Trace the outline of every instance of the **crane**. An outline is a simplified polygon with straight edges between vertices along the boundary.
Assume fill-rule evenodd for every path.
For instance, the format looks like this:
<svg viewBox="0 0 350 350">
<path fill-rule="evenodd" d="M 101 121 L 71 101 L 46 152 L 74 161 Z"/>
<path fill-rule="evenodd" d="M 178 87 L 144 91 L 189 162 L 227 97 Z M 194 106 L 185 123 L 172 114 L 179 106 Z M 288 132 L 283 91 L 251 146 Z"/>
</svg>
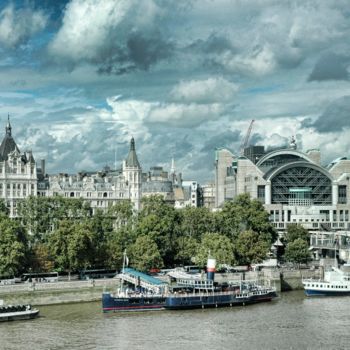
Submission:
<svg viewBox="0 0 350 350">
<path fill-rule="evenodd" d="M 253 120 L 255 119 L 251 120 L 250 124 L 244 139 L 243 140 L 240 146 L 240 155 L 243 155 L 244 153 L 244 149 L 247 147 L 250 136 L 252 130 L 253 124 L 255 120 Z"/>
</svg>

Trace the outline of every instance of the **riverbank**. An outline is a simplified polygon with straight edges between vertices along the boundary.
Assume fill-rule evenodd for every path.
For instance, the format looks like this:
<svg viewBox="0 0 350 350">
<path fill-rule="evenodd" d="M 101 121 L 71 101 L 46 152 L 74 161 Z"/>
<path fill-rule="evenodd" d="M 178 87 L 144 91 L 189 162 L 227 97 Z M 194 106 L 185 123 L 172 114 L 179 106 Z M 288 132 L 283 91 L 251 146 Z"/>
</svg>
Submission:
<svg viewBox="0 0 350 350">
<path fill-rule="evenodd" d="M 113 278 L 111 279 L 102 279 L 82 281 L 72 281 L 48 283 L 30 283 L 7 285 L 0 286 L 0 298 L 7 304 L 30 304 L 39 306 L 46 305 L 73 303 L 97 301 L 101 300 L 102 291 L 115 291 L 119 283 L 118 279 Z M 257 280 L 269 285 L 275 287 L 278 293 L 286 291 L 303 289 L 302 278 L 320 278 L 320 271 L 303 269 L 301 270 L 274 270 L 266 269 L 266 270 L 254 272 L 251 271 L 242 273 L 216 273 L 215 280 L 220 283 L 241 280 Z"/>
</svg>

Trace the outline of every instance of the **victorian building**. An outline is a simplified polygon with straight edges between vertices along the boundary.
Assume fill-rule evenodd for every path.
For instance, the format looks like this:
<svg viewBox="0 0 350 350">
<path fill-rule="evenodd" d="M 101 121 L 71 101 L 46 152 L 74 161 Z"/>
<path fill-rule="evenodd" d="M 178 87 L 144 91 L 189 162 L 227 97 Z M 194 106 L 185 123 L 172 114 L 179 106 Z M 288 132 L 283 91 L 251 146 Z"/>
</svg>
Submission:
<svg viewBox="0 0 350 350">
<path fill-rule="evenodd" d="M 17 202 L 29 196 L 41 196 L 45 197 L 56 196 L 61 196 L 69 198 L 81 198 L 90 203 L 93 211 L 100 209 L 105 210 L 110 206 L 121 200 L 127 199 L 132 202 L 135 210 L 140 210 L 141 192 L 141 176 L 142 170 L 136 154 L 135 142 L 133 138 L 131 139 L 129 152 L 120 169 L 112 170 L 106 166 L 102 171 L 90 172 L 80 172 L 76 174 L 70 174 L 62 173 L 50 175 L 46 174 L 45 169 L 45 161 L 41 160 L 40 166 L 38 168 L 31 151 L 21 153 L 17 145 L 12 136 L 12 129 L 9 119 L 5 129 L 5 136 L 0 147 L 0 196 L 5 202 L 9 210 L 11 218 L 17 216 Z"/>
</svg>

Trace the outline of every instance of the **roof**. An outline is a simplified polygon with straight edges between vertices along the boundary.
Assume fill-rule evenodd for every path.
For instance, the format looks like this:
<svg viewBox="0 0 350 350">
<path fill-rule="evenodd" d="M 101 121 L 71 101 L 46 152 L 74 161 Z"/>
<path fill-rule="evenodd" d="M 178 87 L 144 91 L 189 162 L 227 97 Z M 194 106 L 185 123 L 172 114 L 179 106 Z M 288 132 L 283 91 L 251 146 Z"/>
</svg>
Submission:
<svg viewBox="0 0 350 350">
<path fill-rule="evenodd" d="M 132 275 L 135 277 L 139 277 L 143 280 L 154 285 L 163 285 L 168 283 L 162 281 L 161 280 L 149 275 L 131 268 L 124 268 L 124 273 Z"/>
<path fill-rule="evenodd" d="M 140 169 L 140 165 L 136 154 L 135 146 L 135 142 L 133 136 L 130 143 L 130 148 L 126 161 L 126 166 L 131 167 L 139 167 Z"/>
<path fill-rule="evenodd" d="M 10 153 L 16 150 L 19 154 L 20 152 L 11 134 L 11 127 L 9 119 L 5 129 L 5 132 L 6 130 L 5 136 L 0 146 L 0 155 L 2 160 L 7 160 Z"/>
</svg>

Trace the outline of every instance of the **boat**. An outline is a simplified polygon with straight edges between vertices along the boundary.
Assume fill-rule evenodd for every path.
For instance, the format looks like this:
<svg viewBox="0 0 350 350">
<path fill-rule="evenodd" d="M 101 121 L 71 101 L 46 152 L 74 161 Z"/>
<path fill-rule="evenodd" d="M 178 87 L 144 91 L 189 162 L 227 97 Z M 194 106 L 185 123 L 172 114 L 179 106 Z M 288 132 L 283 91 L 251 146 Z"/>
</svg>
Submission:
<svg viewBox="0 0 350 350">
<path fill-rule="evenodd" d="M 350 295 L 350 264 L 344 264 L 341 269 L 336 266 L 332 266 L 324 272 L 324 277 L 321 279 L 313 279 L 311 278 L 302 280 L 303 285 L 306 296 L 333 296 Z"/>
<path fill-rule="evenodd" d="M 240 281 L 230 285 L 226 284 L 218 285 L 214 284 L 215 264 L 215 259 L 209 258 L 207 266 L 207 276 L 206 280 L 178 280 L 177 292 L 173 290 L 166 298 L 164 308 L 170 310 L 177 310 L 201 308 L 208 308 L 241 305 L 245 305 L 254 303 L 270 301 L 277 297 L 275 288 L 261 285 L 255 281 Z"/>
<path fill-rule="evenodd" d="M 7 321 L 24 320 L 36 318 L 39 314 L 39 310 L 34 308 L 29 304 L 23 305 L 4 305 L 3 301 L 1 299 L 0 302 L 0 322 Z"/>
<path fill-rule="evenodd" d="M 121 286 L 116 293 L 107 292 L 103 292 L 102 297 L 102 308 L 104 313 L 110 312 L 131 311 L 149 311 L 160 310 L 164 308 L 166 298 L 165 294 L 168 284 L 157 278 L 131 268 L 126 267 L 128 260 L 126 256 L 126 252 L 124 252 L 123 265 L 122 272 L 117 276 L 121 281 Z"/>
</svg>

